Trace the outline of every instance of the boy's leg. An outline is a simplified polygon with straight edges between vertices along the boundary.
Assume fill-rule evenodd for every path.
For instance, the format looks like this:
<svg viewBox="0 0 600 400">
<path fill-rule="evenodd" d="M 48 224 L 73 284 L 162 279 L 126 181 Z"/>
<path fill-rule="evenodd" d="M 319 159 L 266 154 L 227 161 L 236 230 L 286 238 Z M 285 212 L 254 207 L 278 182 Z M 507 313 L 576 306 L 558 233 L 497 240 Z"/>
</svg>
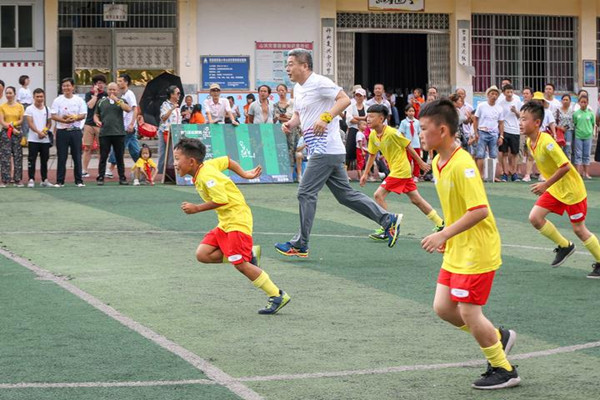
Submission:
<svg viewBox="0 0 600 400">
<path fill-rule="evenodd" d="M 223 263 L 223 253 L 220 248 L 209 244 L 201 243 L 198 247 L 196 251 L 196 257 L 199 262 L 204 263 Z"/>
<path fill-rule="evenodd" d="M 417 189 L 416 190 L 406 193 L 409 198 L 413 204 L 419 208 L 426 216 L 430 220 L 434 223 L 437 228 L 443 227 L 444 223 L 442 219 L 438 214 L 432 207 L 420 194 Z"/>
<path fill-rule="evenodd" d="M 564 263 L 568 257 L 574 253 L 576 246 L 562 235 L 551 221 L 547 220 L 546 217 L 550 212 L 554 212 L 562 216 L 564 210 L 556 199 L 555 199 L 546 192 L 538 200 L 530 212 L 529 219 L 532 225 L 543 235 L 555 243 L 557 247 L 555 250 L 556 255 L 554 260 L 551 265 L 557 267 Z"/>
<path fill-rule="evenodd" d="M 436 289 L 433 306 L 433 309 L 440 318 L 448 322 L 456 327 L 469 332 L 461 315 L 458 308 L 458 303 L 451 300 L 450 289 L 448 286 L 438 283 Z"/>
<path fill-rule="evenodd" d="M 390 192 L 383 187 L 384 186 L 379 186 L 375 192 L 374 194 L 374 198 L 377 204 L 383 208 L 385 210 L 389 209 L 388 208 L 387 203 L 385 200 L 387 196 Z"/>
</svg>

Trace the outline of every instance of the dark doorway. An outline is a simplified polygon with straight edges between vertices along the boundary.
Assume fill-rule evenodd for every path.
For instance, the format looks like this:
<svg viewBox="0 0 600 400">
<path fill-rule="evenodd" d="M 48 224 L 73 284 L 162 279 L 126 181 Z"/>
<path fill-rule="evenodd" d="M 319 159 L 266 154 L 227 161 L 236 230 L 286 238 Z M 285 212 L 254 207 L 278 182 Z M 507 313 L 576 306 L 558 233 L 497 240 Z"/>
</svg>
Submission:
<svg viewBox="0 0 600 400">
<path fill-rule="evenodd" d="M 418 87 L 425 91 L 428 79 L 427 34 L 365 33 L 356 33 L 355 42 L 355 82 L 372 91 L 373 85 L 377 83 L 383 83 L 387 89 L 391 90 L 398 95 L 397 106 L 402 110 L 402 106 L 411 90 Z M 400 118 L 404 118 L 402 111 Z"/>
<path fill-rule="evenodd" d="M 68 77 L 72 77 L 73 73 L 73 53 L 72 49 L 73 45 L 73 35 L 71 30 L 59 30 L 59 77 L 58 81 L 60 82 L 61 79 Z M 60 92 L 60 86 L 59 89 Z"/>
</svg>

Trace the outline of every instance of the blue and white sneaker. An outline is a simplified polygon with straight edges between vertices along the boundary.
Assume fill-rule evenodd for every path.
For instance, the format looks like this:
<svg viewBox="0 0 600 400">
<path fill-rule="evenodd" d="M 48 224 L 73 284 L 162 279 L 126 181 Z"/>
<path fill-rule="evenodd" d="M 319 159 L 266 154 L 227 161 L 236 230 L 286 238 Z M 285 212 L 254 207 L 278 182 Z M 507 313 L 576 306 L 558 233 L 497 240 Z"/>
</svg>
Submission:
<svg viewBox="0 0 600 400">
<path fill-rule="evenodd" d="M 291 299 L 289 295 L 284 291 L 280 290 L 279 292 L 279 296 L 269 297 L 267 305 L 262 309 L 257 312 L 262 315 L 271 315 L 275 314 L 282 308 L 289 303 Z"/>
<path fill-rule="evenodd" d="M 284 243 L 276 243 L 275 246 L 276 251 L 283 255 L 290 257 L 293 256 L 304 258 L 308 258 L 308 248 L 306 247 L 297 248 L 293 246 L 289 241 Z"/>
<path fill-rule="evenodd" d="M 403 216 L 403 214 L 392 214 L 388 225 L 386 228 L 386 232 L 388 236 L 388 247 L 392 247 L 395 245 L 400 232 L 400 227 Z"/>
</svg>

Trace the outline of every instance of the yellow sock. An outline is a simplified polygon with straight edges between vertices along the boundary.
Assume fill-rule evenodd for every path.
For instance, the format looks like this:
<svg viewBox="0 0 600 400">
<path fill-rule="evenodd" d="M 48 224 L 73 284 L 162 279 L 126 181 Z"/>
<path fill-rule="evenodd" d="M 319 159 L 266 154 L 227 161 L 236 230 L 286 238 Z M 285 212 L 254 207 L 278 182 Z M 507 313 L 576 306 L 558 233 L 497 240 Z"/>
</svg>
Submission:
<svg viewBox="0 0 600 400">
<path fill-rule="evenodd" d="M 562 236 L 555 226 L 551 222 L 547 220 L 545 225 L 538 231 L 543 235 L 555 243 L 560 247 L 568 247 L 570 244 L 569 240 Z"/>
<path fill-rule="evenodd" d="M 278 287 L 272 282 L 268 274 L 264 270 L 255 281 L 252 282 L 254 286 L 261 289 L 270 297 L 279 296 L 280 291 Z"/>
<path fill-rule="evenodd" d="M 594 257 L 596 262 L 600 262 L 600 243 L 595 235 L 592 235 L 589 239 L 582 243 L 584 244 L 584 245 L 593 256 Z"/>
<path fill-rule="evenodd" d="M 513 368 L 510 363 L 507 359 L 501 343 L 499 340 L 495 345 L 485 348 L 481 348 L 482 351 L 487 359 L 493 367 L 500 367 L 512 372 Z"/>
<path fill-rule="evenodd" d="M 464 326 L 459 327 L 459 329 L 465 332 L 470 334 L 471 333 L 469 327 L 466 325 L 462 325 Z M 498 339 L 499 341 L 501 338 L 501 334 L 499 330 L 500 329 L 495 329 Z"/>
<path fill-rule="evenodd" d="M 443 221 L 441 217 L 437 214 L 436 210 L 432 209 L 432 211 L 428 214 L 425 216 L 429 219 L 438 227 L 440 227 L 443 225 Z"/>
</svg>

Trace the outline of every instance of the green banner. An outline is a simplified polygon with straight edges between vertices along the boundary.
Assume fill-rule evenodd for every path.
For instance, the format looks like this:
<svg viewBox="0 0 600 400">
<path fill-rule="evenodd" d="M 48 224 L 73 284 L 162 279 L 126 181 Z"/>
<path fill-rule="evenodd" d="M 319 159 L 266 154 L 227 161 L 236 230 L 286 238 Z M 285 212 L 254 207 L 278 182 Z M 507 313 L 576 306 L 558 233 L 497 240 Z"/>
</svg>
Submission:
<svg viewBox="0 0 600 400">
<path fill-rule="evenodd" d="M 241 124 L 237 127 L 230 124 L 187 124 L 183 125 L 171 125 L 171 141 L 173 148 L 182 137 L 199 139 L 204 143 L 207 149 L 206 159 L 210 159 L 223 156 L 227 156 L 236 161 L 246 170 L 251 169 L 259 165 L 263 166 L 263 173 L 259 178 L 252 180 L 244 179 L 233 173 L 225 172 L 236 183 L 282 183 L 293 182 L 287 147 L 287 141 L 280 124 Z M 192 185 L 191 176 L 182 177 L 176 176 L 177 185 Z"/>
</svg>

